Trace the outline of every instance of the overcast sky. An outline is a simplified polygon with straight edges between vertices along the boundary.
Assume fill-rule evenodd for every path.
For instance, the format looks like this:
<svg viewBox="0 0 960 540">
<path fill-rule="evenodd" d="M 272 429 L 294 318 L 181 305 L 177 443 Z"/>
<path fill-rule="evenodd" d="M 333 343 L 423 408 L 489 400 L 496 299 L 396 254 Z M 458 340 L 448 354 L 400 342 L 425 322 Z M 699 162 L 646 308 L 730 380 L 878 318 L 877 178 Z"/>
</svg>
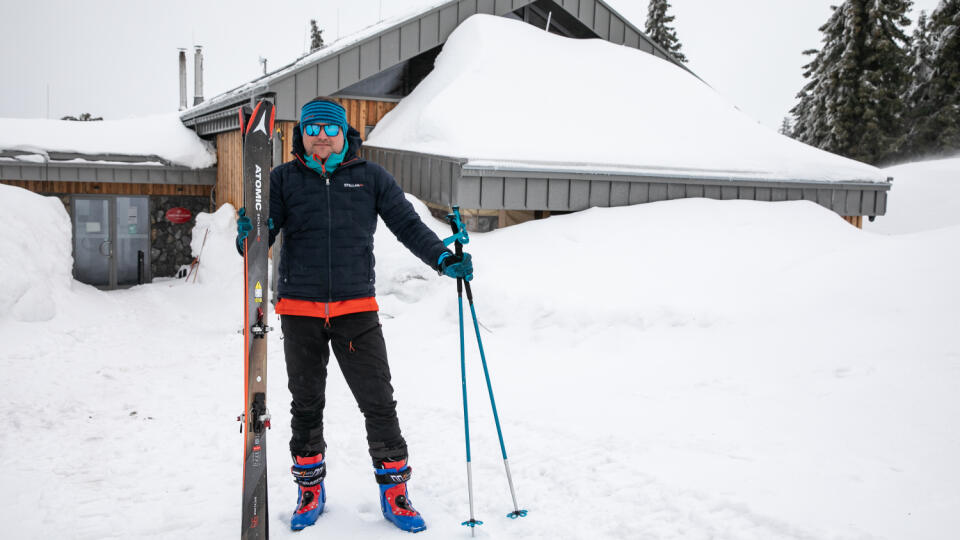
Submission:
<svg viewBox="0 0 960 540">
<path fill-rule="evenodd" d="M 193 103 L 193 44 L 204 46 L 204 96 L 211 97 L 256 77 L 261 69 L 258 59 L 266 56 L 270 70 L 282 66 L 300 56 L 309 45 L 309 19 L 317 19 L 327 43 L 378 21 L 439 0 L 233 0 L 229 1 L 169 0 L 151 2 L 131 0 L 0 0 L 2 51 L 0 55 L 0 117 L 55 118 L 87 112 L 110 120 L 176 111 L 179 101 L 177 48 L 188 48 L 188 96 Z M 819 48 L 821 35 L 817 29 L 828 19 L 832 0 L 670 0 L 675 27 L 692 70 L 735 105 L 760 122 L 776 130 L 791 107 L 802 84 L 803 49 Z M 649 0 L 606 0 L 608 4 L 642 29 Z M 931 11 L 940 0 L 914 0 L 913 20 L 921 9 Z"/>
</svg>

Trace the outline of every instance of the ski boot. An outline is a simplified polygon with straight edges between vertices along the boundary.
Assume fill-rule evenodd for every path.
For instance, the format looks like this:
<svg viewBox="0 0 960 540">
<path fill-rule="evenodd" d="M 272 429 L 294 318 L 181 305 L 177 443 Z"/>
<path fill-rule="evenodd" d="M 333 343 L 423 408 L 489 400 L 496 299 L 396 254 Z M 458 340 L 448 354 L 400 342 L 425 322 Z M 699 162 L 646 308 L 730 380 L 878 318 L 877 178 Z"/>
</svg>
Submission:
<svg viewBox="0 0 960 540">
<path fill-rule="evenodd" d="M 425 522 L 419 513 L 413 507 L 408 497 L 406 482 L 409 480 L 412 470 L 406 463 L 406 458 L 398 461 L 382 461 L 375 471 L 377 481 L 379 485 L 381 509 L 385 518 L 399 528 L 409 532 L 418 532 L 426 529 Z"/>
<path fill-rule="evenodd" d="M 325 491 L 323 482 L 326 471 L 322 454 L 310 457 L 294 456 L 295 464 L 290 468 L 298 487 L 298 497 L 297 506 L 291 518 L 291 529 L 295 531 L 301 530 L 308 526 L 313 525 L 324 509 L 325 503 Z"/>
</svg>

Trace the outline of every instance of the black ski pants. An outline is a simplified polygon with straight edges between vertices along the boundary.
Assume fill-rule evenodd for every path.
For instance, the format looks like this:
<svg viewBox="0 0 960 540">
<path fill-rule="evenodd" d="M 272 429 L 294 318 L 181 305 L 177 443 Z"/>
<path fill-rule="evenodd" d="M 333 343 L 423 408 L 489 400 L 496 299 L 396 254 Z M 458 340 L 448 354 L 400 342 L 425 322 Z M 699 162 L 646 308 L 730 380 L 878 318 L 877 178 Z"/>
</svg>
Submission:
<svg viewBox="0 0 960 540">
<path fill-rule="evenodd" d="M 383 461 L 406 459 L 407 449 L 399 425 L 384 340 L 377 312 L 372 311 L 327 318 L 281 315 L 281 322 L 288 379 L 288 387 L 292 395 L 291 412 L 292 437 L 290 443 L 291 453 L 296 456 L 313 456 L 326 450 L 323 434 L 323 413 L 325 402 L 325 386 L 331 345 L 343 375 L 365 419 L 369 451 L 376 467 Z"/>
</svg>

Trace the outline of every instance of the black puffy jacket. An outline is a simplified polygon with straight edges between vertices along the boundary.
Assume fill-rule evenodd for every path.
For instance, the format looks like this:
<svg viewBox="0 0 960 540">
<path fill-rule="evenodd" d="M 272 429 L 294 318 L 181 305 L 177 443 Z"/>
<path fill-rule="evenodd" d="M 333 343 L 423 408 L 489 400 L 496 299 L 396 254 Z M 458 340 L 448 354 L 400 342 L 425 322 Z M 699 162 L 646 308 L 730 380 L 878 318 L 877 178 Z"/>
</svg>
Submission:
<svg viewBox="0 0 960 540">
<path fill-rule="evenodd" d="M 348 131 L 348 151 L 341 165 L 331 174 L 322 175 L 304 164 L 305 151 L 298 123 L 294 128 L 293 152 L 296 158 L 273 169 L 270 178 L 270 215 L 275 225 L 270 237 L 271 245 L 278 229 L 284 232 L 278 290 L 278 297 L 323 302 L 330 302 L 375 296 L 373 237 L 380 216 L 398 239 L 414 254 L 430 267 L 437 268 L 437 258 L 446 250 L 442 242 L 421 220 L 393 177 L 380 166 L 359 158 L 358 151 L 362 143 L 358 132 L 351 127 Z"/>
</svg>

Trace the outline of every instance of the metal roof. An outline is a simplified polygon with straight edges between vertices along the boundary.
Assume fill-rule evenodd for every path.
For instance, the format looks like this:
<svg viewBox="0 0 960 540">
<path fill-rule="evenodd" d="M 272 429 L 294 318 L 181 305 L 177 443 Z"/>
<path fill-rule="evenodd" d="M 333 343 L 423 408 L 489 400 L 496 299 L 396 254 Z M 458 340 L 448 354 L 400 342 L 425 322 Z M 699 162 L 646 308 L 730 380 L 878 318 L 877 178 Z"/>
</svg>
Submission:
<svg viewBox="0 0 960 540">
<path fill-rule="evenodd" d="M 186 125 L 205 135 L 238 128 L 237 107 L 265 96 L 274 96 L 279 120 L 296 120 L 300 106 L 317 96 L 337 94 L 357 83 L 439 47 L 460 23 L 473 14 L 488 14 L 521 18 L 533 24 L 550 15 L 551 31 L 574 37 L 594 37 L 641 50 L 668 60 L 689 71 L 636 27 L 601 0 L 450 0 L 404 17 L 382 22 L 331 44 L 271 73 L 212 98 L 183 112 L 180 117 Z"/>
</svg>

